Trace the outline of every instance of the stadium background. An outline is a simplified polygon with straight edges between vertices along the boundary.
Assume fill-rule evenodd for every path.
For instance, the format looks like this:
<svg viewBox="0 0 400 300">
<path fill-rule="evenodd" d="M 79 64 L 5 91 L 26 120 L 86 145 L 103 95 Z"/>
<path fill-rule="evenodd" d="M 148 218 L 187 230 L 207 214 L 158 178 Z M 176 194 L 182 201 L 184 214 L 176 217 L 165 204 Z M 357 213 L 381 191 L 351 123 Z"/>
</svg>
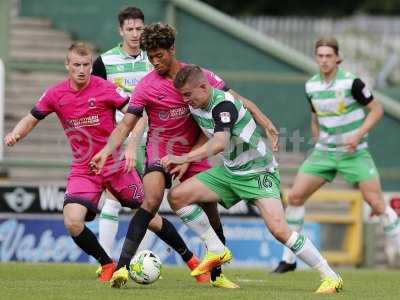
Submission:
<svg viewBox="0 0 400 300">
<path fill-rule="evenodd" d="M 256 102 L 280 129 L 282 136 L 282 149 L 278 156 L 281 165 L 283 187 L 288 188 L 298 167 L 310 148 L 310 111 L 304 97 L 304 81 L 315 71 L 310 52 L 301 52 L 279 38 L 279 32 L 274 33 L 274 38 L 256 30 L 250 18 L 236 19 L 198 1 L 182 0 L 122 1 L 93 0 L 79 1 L 23 0 L 17 1 L 0 1 L 1 27 L 1 58 L 5 62 L 6 70 L 4 113 L 4 132 L 8 131 L 30 108 L 46 87 L 65 77 L 63 62 L 65 51 L 71 40 L 78 39 L 88 41 L 100 52 L 112 47 L 118 42 L 116 14 L 125 5 L 135 5 L 143 9 L 147 22 L 166 21 L 178 29 L 177 56 L 181 60 L 201 65 L 214 71 L 226 80 L 230 87 Z M 69 151 L 55 117 L 47 119 L 16 149 L 4 149 L 2 159 L 2 176 L 0 191 L 0 236 L 1 260 L 44 261 L 88 261 L 69 244 L 60 217 Z M 352 210 L 352 204 L 362 201 L 353 194 L 353 188 L 340 179 L 326 187 L 327 191 L 307 207 L 313 213 L 308 224 L 309 232 L 324 250 L 339 251 L 341 255 L 332 256 L 333 262 L 365 266 L 386 265 L 388 261 L 384 249 L 385 245 L 380 228 L 366 207 L 359 206 Z M 399 197 L 400 183 L 398 151 L 400 143 L 398 138 L 400 111 L 399 94 L 396 87 L 387 86 L 375 91 L 385 108 L 385 116 L 371 133 L 369 139 L 370 148 L 381 174 L 387 201 Z M 232 250 L 244 255 L 237 259 L 238 265 L 273 267 L 280 255 L 280 248 L 273 243 L 268 233 L 245 235 L 249 232 L 258 232 L 263 225 L 261 221 L 254 217 L 257 213 L 242 205 L 229 212 L 224 211 L 224 221 L 232 237 L 227 243 L 237 243 Z M 150 234 L 142 247 L 159 247 L 168 263 L 179 263 L 169 251 L 156 243 Z M 119 235 L 120 239 L 127 227 L 122 224 Z M 194 248 L 199 243 L 189 235 Z M 352 57 L 352 53 L 344 51 L 344 58 Z M 168 207 L 164 206 L 162 210 L 168 214 Z M 376 84 L 372 78 L 369 84 Z"/>
</svg>

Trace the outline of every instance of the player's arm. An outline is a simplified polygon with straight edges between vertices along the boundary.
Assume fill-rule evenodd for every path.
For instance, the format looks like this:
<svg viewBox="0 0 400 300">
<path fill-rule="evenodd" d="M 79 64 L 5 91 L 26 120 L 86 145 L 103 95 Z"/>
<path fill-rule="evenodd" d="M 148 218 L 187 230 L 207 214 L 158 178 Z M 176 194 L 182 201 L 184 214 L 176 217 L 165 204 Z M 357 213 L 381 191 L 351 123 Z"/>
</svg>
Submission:
<svg viewBox="0 0 400 300">
<path fill-rule="evenodd" d="M 311 127 L 312 137 L 315 143 L 318 139 L 319 137 L 319 131 L 320 129 L 317 114 L 313 112 L 311 116 Z"/>
<path fill-rule="evenodd" d="M 279 132 L 273 124 L 271 120 L 259 109 L 255 103 L 248 99 L 242 96 L 233 90 L 229 88 L 228 92 L 232 94 L 236 98 L 242 101 L 245 108 L 249 110 L 257 124 L 264 128 L 266 134 L 268 138 L 271 142 L 271 147 L 274 152 L 279 151 Z"/>
<path fill-rule="evenodd" d="M 29 134 L 33 129 L 39 122 L 40 120 L 36 118 L 30 113 L 29 113 L 19 121 L 12 131 L 5 136 L 4 141 L 7 146 L 13 146 L 20 140 Z"/>
<path fill-rule="evenodd" d="M 190 162 L 189 162 L 178 165 L 177 165 L 170 170 L 169 172 L 174 175 L 176 179 L 180 180 L 189 168 L 190 164 Z M 201 131 L 197 141 L 196 140 L 196 144 L 192 147 L 191 151 L 195 150 L 199 148 L 203 145 L 208 141 L 208 139 L 202 131 Z"/>
<path fill-rule="evenodd" d="M 193 150 L 187 154 L 186 162 L 190 163 L 201 160 L 213 156 L 222 152 L 229 146 L 230 136 L 230 130 L 225 130 L 214 133 L 213 137 L 204 144 Z"/>
<path fill-rule="evenodd" d="M 161 163 L 163 166 L 168 168 L 172 165 L 180 165 L 193 162 L 200 161 L 204 159 L 217 154 L 224 151 L 229 145 L 230 137 L 230 132 L 227 130 L 225 131 L 216 132 L 213 137 L 204 144 L 196 149 L 193 150 L 186 154 L 181 156 L 167 155 L 161 159 Z"/>
<path fill-rule="evenodd" d="M 368 112 L 369 111 L 363 123 L 359 128 L 355 134 L 349 137 L 346 141 L 346 147 L 348 152 L 353 152 L 356 148 L 363 136 L 371 130 L 383 116 L 384 112 L 382 107 L 378 100 L 377 101 L 369 90 L 361 80 L 357 78 L 354 80 L 351 91 L 354 99 L 359 103 L 367 108 Z"/>
<path fill-rule="evenodd" d="M 125 172 L 129 172 L 133 171 L 136 165 L 137 155 L 137 151 L 138 147 L 141 143 L 144 132 L 148 122 L 148 117 L 144 114 L 137 122 L 133 129 L 132 129 L 130 137 L 128 141 L 128 144 L 125 150 Z"/>
<path fill-rule="evenodd" d="M 362 125 L 359 129 L 358 131 L 359 131 L 360 136 L 364 136 L 367 133 L 373 128 L 382 117 L 384 115 L 384 111 L 382 106 L 378 100 L 374 99 L 366 106 L 369 111 Z"/>
<path fill-rule="evenodd" d="M 318 141 L 320 128 L 318 120 L 317 112 L 312 102 L 312 100 L 310 96 L 306 92 L 305 94 L 306 98 L 309 103 L 311 111 L 311 128 L 312 138 L 314 142 L 316 142 Z"/>
<path fill-rule="evenodd" d="M 126 139 L 130 132 L 136 124 L 139 118 L 136 114 L 126 113 L 122 120 L 112 132 L 108 140 L 106 145 L 95 155 L 94 155 L 89 164 L 91 170 L 97 174 L 99 174 L 105 163 L 109 155 L 115 151 L 123 142 Z"/>
<path fill-rule="evenodd" d="M 183 164 L 198 161 L 222 152 L 229 147 L 231 131 L 238 118 L 238 112 L 234 104 L 228 101 L 224 101 L 217 105 L 212 111 L 212 115 L 215 125 L 213 137 L 206 142 L 206 143 L 199 147 L 182 156 L 178 156 L 168 155 L 161 159 L 161 163 L 164 167 L 168 167 L 172 164 Z"/>
</svg>

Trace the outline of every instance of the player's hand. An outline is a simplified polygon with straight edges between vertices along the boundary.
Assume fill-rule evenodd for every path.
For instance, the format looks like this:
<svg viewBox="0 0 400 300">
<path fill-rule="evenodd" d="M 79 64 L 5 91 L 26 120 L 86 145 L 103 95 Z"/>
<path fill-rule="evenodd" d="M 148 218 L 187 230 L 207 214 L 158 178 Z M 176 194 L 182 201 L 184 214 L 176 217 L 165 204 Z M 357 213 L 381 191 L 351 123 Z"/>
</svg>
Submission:
<svg viewBox="0 0 400 300">
<path fill-rule="evenodd" d="M 265 132 L 268 138 L 271 142 L 271 147 L 273 152 L 277 152 L 279 149 L 279 132 L 272 123 L 271 123 L 269 127 L 267 128 L 265 128 Z"/>
<path fill-rule="evenodd" d="M 128 173 L 130 173 L 135 169 L 136 165 L 137 158 L 136 151 L 128 148 L 128 149 L 125 150 L 124 158 L 125 156 L 125 162 L 124 171 Z"/>
<path fill-rule="evenodd" d="M 350 136 L 346 139 L 345 144 L 346 152 L 351 153 L 353 153 L 356 149 L 362 137 L 359 133 L 356 133 Z"/>
<path fill-rule="evenodd" d="M 173 167 L 170 171 L 171 174 L 175 175 L 175 179 L 181 180 L 182 176 L 185 174 L 188 169 L 190 165 L 190 163 L 183 163 L 183 164 Z"/>
<path fill-rule="evenodd" d="M 5 144 L 10 147 L 14 146 L 20 139 L 22 137 L 18 134 L 16 134 L 12 132 L 10 133 L 9 133 L 5 136 L 4 141 Z"/>
<path fill-rule="evenodd" d="M 168 169 L 172 167 L 172 165 L 180 165 L 185 163 L 185 158 L 184 156 L 168 155 L 167 155 L 160 159 L 160 161 L 161 165 L 166 169 Z"/>
<path fill-rule="evenodd" d="M 104 166 L 107 159 L 108 155 L 101 150 L 100 152 L 99 152 L 95 155 L 93 157 L 89 163 L 89 167 L 91 171 L 92 172 L 96 174 L 100 174 L 102 169 Z"/>
</svg>

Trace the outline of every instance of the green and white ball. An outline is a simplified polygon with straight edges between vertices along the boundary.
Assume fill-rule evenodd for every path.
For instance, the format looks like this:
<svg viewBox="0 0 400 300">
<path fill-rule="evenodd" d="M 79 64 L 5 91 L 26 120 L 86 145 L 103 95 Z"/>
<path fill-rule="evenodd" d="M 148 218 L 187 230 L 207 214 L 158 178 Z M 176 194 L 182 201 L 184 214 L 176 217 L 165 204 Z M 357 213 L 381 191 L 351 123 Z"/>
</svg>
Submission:
<svg viewBox="0 0 400 300">
<path fill-rule="evenodd" d="M 129 270 L 129 274 L 132 279 L 137 283 L 142 284 L 149 284 L 153 283 L 160 277 L 162 264 L 160 258 L 150 250 L 144 250 L 137 253 L 132 259 L 130 263 Z"/>
</svg>

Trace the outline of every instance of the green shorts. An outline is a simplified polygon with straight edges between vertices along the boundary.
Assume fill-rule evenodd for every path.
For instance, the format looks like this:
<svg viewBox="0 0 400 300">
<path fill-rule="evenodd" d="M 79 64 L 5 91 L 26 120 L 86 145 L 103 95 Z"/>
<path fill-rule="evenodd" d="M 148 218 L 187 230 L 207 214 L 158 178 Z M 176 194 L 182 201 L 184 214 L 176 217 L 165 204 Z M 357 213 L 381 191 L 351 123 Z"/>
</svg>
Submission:
<svg viewBox="0 0 400 300">
<path fill-rule="evenodd" d="M 146 145 L 142 144 L 137 148 L 137 153 L 136 168 L 140 175 L 144 176 L 145 164 L 145 153 Z"/>
<path fill-rule="evenodd" d="M 304 162 L 300 168 L 299 172 L 323 178 L 330 182 L 334 179 L 337 173 L 341 174 L 346 181 L 352 184 L 360 182 L 379 176 L 379 175 L 373 160 L 368 150 L 362 149 L 350 154 L 316 150 L 315 149 L 312 153 Z"/>
<path fill-rule="evenodd" d="M 274 198 L 279 200 L 281 199 L 280 190 L 280 179 L 278 170 L 272 173 L 265 172 L 260 174 L 246 175 L 241 176 L 232 174 L 223 166 L 216 166 L 207 171 L 201 172 L 195 177 L 217 194 L 220 198 L 219 203 L 226 208 L 230 208 L 237 203 L 243 200 L 252 205 L 253 205 L 256 200 L 264 198 Z"/>
</svg>

